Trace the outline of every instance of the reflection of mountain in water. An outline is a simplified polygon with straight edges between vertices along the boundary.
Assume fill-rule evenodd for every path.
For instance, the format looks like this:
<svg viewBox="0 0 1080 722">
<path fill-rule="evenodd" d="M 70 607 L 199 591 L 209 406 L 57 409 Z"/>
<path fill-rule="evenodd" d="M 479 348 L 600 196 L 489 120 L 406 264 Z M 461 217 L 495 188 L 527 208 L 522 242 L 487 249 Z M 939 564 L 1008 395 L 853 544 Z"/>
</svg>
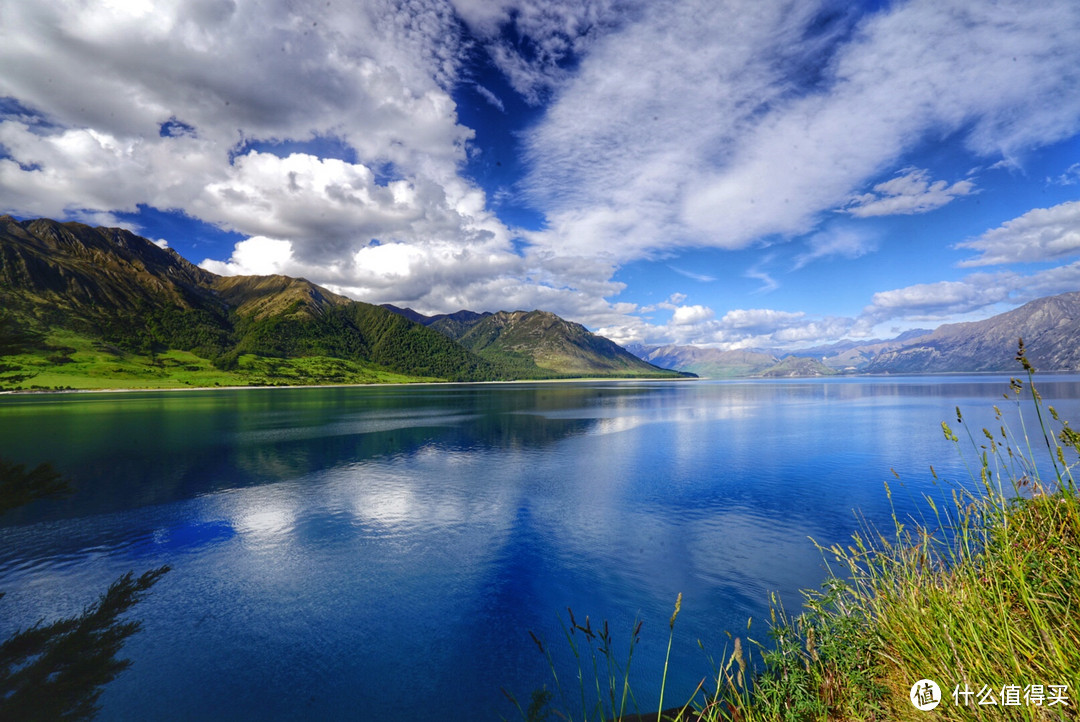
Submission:
<svg viewBox="0 0 1080 722">
<path fill-rule="evenodd" d="M 592 411 L 615 398 L 633 397 L 641 392 L 631 386 L 547 385 L 501 386 L 266 390 L 144 394 L 30 398 L 0 408 L 0 425 L 5 429 L 0 454 L 31 464 L 49 461 L 76 482 L 77 492 L 69 499 L 13 512 L 4 522 L 20 524 L 46 519 L 88 515 L 169 502 L 224 490 L 298 478 L 316 472 L 373 459 L 412 456 L 420 450 L 465 451 L 542 448 L 593 428 L 598 420 Z"/>
</svg>

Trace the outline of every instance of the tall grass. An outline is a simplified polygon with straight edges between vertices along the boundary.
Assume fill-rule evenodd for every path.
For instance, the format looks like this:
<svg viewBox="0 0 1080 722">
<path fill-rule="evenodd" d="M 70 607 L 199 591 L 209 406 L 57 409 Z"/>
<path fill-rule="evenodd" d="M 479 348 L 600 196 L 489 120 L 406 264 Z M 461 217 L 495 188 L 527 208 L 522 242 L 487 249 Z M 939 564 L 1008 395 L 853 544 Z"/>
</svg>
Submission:
<svg viewBox="0 0 1080 722">
<path fill-rule="evenodd" d="M 1012 379 L 1006 397 L 1016 408 L 1017 432 L 1010 428 L 1005 415 L 995 406 L 998 428 L 970 430 L 958 408 L 955 423 L 942 422 L 943 434 L 958 447 L 971 475 L 970 484 L 952 486 L 937 499 L 927 496 L 928 520 L 915 523 L 892 516 L 893 529 L 885 534 L 865 524 L 848 545 L 822 548 L 830 574 L 819 591 L 805 592 L 804 610 L 793 616 L 773 597 L 767 642 L 733 636 L 713 672 L 709 689 L 696 691 L 693 706 L 677 710 L 671 719 L 702 722 L 971 719 L 1052 720 L 1080 719 L 1080 506 L 1074 474 L 1080 437 L 1040 396 L 1021 340 L 1017 356 L 1027 380 Z M 915 682 L 928 678 L 940 685 L 939 704 L 931 713 L 918 710 L 908 697 Z M 578 719 L 559 712 L 560 719 Z"/>
</svg>

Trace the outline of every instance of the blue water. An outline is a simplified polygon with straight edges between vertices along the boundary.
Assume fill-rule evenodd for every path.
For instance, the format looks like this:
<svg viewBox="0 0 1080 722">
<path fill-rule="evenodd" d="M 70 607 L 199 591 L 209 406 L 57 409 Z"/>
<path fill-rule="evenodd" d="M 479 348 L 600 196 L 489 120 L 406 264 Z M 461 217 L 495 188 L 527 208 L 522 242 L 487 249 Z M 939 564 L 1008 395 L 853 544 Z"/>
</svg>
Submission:
<svg viewBox="0 0 1080 722">
<path fill-rule="evenodd" d="M 0 397 L 0 458 L 30 465 L 50 461 L 77 486 L 69 498 L 41 501 L 0 519 L 0 638 L 39 620 L 78 613 L 121 574 L 169 564 L 172 569 L 131 613 L 144 624 L 122 651 L 134 663 L 101 695 L 101 720 L 384 720 L 431 716 L 448 722 L 515 718 L 503 687 L 526 702 L 532 688 L 553 685 L 550 669 L 528 635 L 532 630 L 550 649 L 564 684 L 576 690 L 574 661 L 560 627 L 571 606 L 578 621 L 608 619 L 622 651 L 636 619 L 644 622 L 631 673 L 639 704 L 655 710 L 672 606 L 682 592 L 666 700 L 683 701 L 711 668 L 697 641 L 718 658 L 729 632 L 766 639 L 769 592 L 797 610 L 801 588 L 817 588 L 826 572 L 814 543 L 845 542 L 862 522 L 892 528 L 885 481 L 901 516 L 921 513 L 923 493 L 941 494 L 928 472 L 931 462 L 942 478 L 966 481 L 963 462 L 940 429 L 960 405 L 971 428 L 998 427 L 991 405 L 997 403 L 1017 427 L 1004 376 L 721 382 L 615 382 L 96 394 Z M 1046 376 L 1040 388 L 1064 418 L 1080 419 L 1080 376 Z"/>
</svg>

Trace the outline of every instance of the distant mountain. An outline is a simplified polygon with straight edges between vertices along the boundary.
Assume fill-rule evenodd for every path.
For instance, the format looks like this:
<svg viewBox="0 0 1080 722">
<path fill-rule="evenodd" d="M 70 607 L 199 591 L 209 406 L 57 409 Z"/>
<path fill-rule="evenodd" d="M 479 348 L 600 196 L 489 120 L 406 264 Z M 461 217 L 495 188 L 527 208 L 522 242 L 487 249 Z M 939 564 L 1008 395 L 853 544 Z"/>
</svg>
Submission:
<svg viewBox="0 0 1080 722">
<path fill-rule="evenodd" d="M 690 346 L 669 345 L 660 347 L 636 347 L 637 352 L 645 359 L 662 367 L 691 372 L 706 378 L 771 377 L 817 376 L 831 375 L 839 373 L 817 359 L 791 355 L 781 358 L 778 353 L 756 350 L 723 350 Z"/>
<path fill-rule="evenodd" d="M 935 330 L 913 329 L 889 340 L 848 341 L 790 352 L 777 350 L 727 351 L 689 346 L 633 347 L 638 356 L 662 367 L 693 372 L 705 377 L 816 375 L 839 372 L 854 373 L 916 373 L 1016 371 L 1015 354 L 1018 338 L 1024 339 L 1029 359 L 1038 370 L 1053 371 L 1080 370 L 1080 291 L 1032 301 L 1016 309 L 981 321 L 944 325 Z"/>
<path fill-rule="evenodd" d="M 1072 292 L 1032 301 L 1016 309 L 981 321 L 943 325 L 931 333 L 906 342 L 898 348 L 878 354 L 863 370 L 869 373 L 915 373 L 965 371 L 1016 371 L 1015 354 L 1018 337 L 1024 339 L 1028 357 L 1037 370 L 1051 371 L 1080 370 L 1080 292 Z"/>
<path fill-rule="evenodd" d="M 660 367 L 693 373 L 701 377 L 714 378 L 725 378 L 755 375 L 777 364 L 780 359 L 772 353 L 748 350 L 723 350 L 690 346 L 670 345 L 650 348 L 640 347 L 636 349 L 641 358 Z"/>
<path fill-rule="evenodd" d="M 659 377 L 676 377 L 680 375 L 643 361 L 608 339 L 593 334 L 580 324 L 568 321 L 552 313 L 544 311 L 502 311 L 495 313 L 478 313 L 464 310 L 453 314 L 425 316 L 409 309 L 385 306 L 439 331 L 471 351 L 493 363 L 513 369 L 522 376 L 538 375 L 579 376 L 604 375 Z"/>
<path fill-rule="evenodd" d="M 68 373 L 80 363 L 99 376 L 122 370 L 141 385 L 153 385 L 155 378 L 178 378 L 165 361 L 203 377 L 215 368 L 226 383 L 291 383 L 420 378 L 467 380 L 510 378 L 510 372 L 476 355 L 437 332 L 380 307 L 350 300 L 302 279 L 274 276 L 221 277 L 192 265 L 170 249 L 164 249 L 127 231 L 44 220 L 21 222 L 4 215 L 0 224 L 0 334 L 25 340 L 13 345 L 0 338 L 0 348 L 12 348 L 0 368 L 8 383 L 38 375 L 48 378 L 58 364 Z M 183 361 L 168 355 L 175 351 L 188 353 Z M 318 364 L 297 359 L 327 358 Z"/>
<path fill-rule="evenodd" d="M 931 329 L 913 329 L 902 333 L 895 338 L 886 340 L 878 339 L 854 341 L 848 340 L 822 346 L 800 349 L 796 353 L 800 356 L 820 359 L 823 364 L 831 368 L 851 372 L 862 370 L 881 353 L 901 347 L 906 342 L 932 333 Z"/>
<path fill-rule="evenodd" d="M 827 366 L 817 359 L 798 356 L 788 356 L 776 364 L 758 373 L 761 377 L 770 378 L 801 377 L 811 377 L 837 375 L 838 371 Z"/>
</svg>

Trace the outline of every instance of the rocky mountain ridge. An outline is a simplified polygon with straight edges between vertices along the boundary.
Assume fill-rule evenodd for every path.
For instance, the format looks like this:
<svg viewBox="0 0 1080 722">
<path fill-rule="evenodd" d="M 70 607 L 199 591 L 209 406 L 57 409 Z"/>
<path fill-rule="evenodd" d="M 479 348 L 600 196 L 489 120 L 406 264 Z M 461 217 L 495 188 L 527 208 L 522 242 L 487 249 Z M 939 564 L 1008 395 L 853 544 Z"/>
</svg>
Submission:
<svg viewBox="0 0 1080 722">
<path fill-rule="evenodd" d="M 635 353 L 658 366 L 692 372 L 711 377 L 798 375 L 825 375 L 829 373 L 897 374 L 902 373 L 1007 372 L 1015 370 L 1014 358 L 1018 339 L 1023 338 L 1031 361 L 1037 369 L 1045 371 L 1080 371 L 1080 292 L 1071 292 L 1033 300 L 1017 308 L 981 321 L 944 325 L 934 330 L 916 329 L 887 340 L 847 341 L 790 352 L 772 349 L 756 350 L 723 350 L 689 346 L 634 347 Z"/>
</svg>

